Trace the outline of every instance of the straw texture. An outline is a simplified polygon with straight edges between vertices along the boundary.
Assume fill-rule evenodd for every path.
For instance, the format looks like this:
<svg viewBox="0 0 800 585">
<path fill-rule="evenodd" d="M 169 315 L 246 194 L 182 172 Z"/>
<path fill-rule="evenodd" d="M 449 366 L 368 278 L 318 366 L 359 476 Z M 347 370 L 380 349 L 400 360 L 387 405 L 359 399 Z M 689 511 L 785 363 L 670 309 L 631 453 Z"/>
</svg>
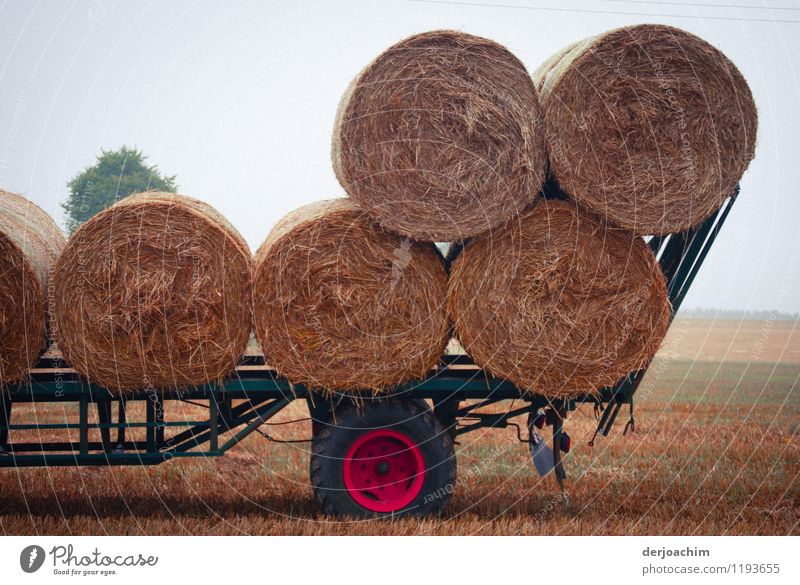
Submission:
<svg viewBox="0 0 800 585">
<path fill-rule="evenodd" d="M 409 37 L 386 50 L 359 74 L 341 100 L 333 135 L 333 165 L 337 177 L 347 193 L 382 225 L 402 235 L 426 241 L 457 241 L 487 230 L 520 213 L 534 201 L 544 176 L 545 156 L 538 95 L 523 64 L 505 48 L 495 42 L 456 31 L 433 31 Z"/>
<path fill-rule="evenodd" d="M 0 189 L 0 384 L 15 382 L 23 378 L 47 344 L 46 300 L 51 267 L 65 244 L 65 237 L 49 215 L 33 203 L 21 196 Z"/>
<path fill-rule="evenodd" d="M 254 281 L 255 330 L 267 362 L 290 381 L 329 391 L 381 390 L 422 376 L 434 366 L 446 345 L 449 335 L 443 300 L 446 292 L 446 275 L 442 259 L 433 245 L 402 238 L 381 228 L 350 199 L 335 199 L 311 204 L 294 211 L 277 224 L 257 253 Z"/>
<path fill-rule="evenodd" d="M 470 241 L 452 265 L 447 303 L 448 311 L 454 321 L 456 336 L 470 356 L 493 374 L 507 378 L 528 391 L 554 398 L 565 398 L 581 393 L 592 393 L 647 365 L 657 350 L 669 324 L 670 310 L 664 279 L 650 249 L 641 239 L 621 230 L 607 228 L 597 220 L 576 210 L 574 203 L 548 200 L 540 203 L 518 221 Z"/>
<path fill-rule="evenodd" d="M 247 343 L 251 326 L 251 279 L 252 257 L 244 240 L 225 218 L 206 203 L 182 195 L 150 192 L 129 196 L 90 219 L 73 234 L 55 268 L 53 301 L 57 341 L 69 363 L 79 372 L 96 383 L 117 391 L 182 387 L 221 379 L 234 368 Z"/>
<path fill-rule="evenodd" d="M 561 187 L 583 207 L 603 216 L 609 223 L 647 236 L 682 231 L 699 223 L 712 214 L 733 191 L 755 152 L 757 114 L 752 95 L 744 77 L 725 55 L 702 39 L 679 29 L 662 25 L 638 25 L 610 31 L 567 47 L 542 65 L 534 74 L 535 85 L 540 88 L 550 168 Z"/>
</svg>

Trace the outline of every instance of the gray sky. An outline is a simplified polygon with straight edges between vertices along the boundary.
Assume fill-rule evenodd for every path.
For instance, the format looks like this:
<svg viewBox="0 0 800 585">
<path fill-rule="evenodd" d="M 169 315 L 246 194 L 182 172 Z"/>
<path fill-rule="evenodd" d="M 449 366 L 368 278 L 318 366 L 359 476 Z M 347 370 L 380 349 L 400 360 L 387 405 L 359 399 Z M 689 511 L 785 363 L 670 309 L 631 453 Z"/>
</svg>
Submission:
<svg viewBox="0 0 800 585">
<path fill-rule="evenodd" d="M 479 0 L 445 3 L 369 1 L 333 2 L 260 2 L 87 0 L 71 2 L 14 0 L 0 3 L 0 188 L 27 195 L 64 223 L 59 203 L 67 197 L 66 181 L 92 162 L 101 148 L 112 149 L 125 144 L 141 148 L 164 173 L 177 175 L 180 192 L 210 202 L 235 224 L 255 250 L 275 222 L 287 212 L 309 201 L 343 195 L 330 164 L 330 139 L 338 99 L 354 75 L 379 52 L 412 33 L 439 28 L 454 28 L 494 39 L 508 46 L 532 71 L 548 56 L 571 42 L 616 26 L 645 22 L 664 22 L 700 35 L 726 53 L 746 76 L 760 111 L 757 156 L 742 182 L 742 195 L 683 306 L 800 312 L 800 2 L 779 0 L 737 0 L 728 8 L 719 0 L 702 3 L 626 0 L 606 1 L 499 0 L 503 7 Z"/>
</svg>

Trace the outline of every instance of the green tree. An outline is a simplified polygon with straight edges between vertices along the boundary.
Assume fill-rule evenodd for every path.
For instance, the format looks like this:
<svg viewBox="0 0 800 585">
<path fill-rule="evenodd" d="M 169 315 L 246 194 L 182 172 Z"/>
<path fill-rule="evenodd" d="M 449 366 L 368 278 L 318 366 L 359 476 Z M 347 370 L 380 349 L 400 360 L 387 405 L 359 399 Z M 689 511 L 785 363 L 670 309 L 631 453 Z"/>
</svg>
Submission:
<svg viewBox="0 0 800 585">
<path fill-rule="evenodd" d="M 146 164 L 147 157 L 137 149 L 124 146 L 118 150 L 102 151 L 94 165 L 86 168 L 71 180 L 67 185 L 71 190 L 67 200 L 62 206 L 66 215 L 68 229 L 71 234 L 84 222 L 97 213 L 130 194 L 152 190 L 176 192 L 175 176 L 162 176 L 156 165 L 150 166 Z"/>
</svg>

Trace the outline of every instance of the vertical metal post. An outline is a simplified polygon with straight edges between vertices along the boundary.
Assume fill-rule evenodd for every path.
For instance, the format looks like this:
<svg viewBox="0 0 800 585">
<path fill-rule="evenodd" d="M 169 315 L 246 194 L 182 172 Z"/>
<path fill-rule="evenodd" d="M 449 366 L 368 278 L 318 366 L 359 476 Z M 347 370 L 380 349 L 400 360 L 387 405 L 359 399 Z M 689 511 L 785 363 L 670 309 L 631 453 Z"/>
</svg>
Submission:
<svg viewBox="0 0 800 585">
<path fill-rule="evenodd" d="M 165 419 L 165 402 L 163 399 L 161 394 L 158 394 L 158 400 L 154 403 L 155 411 L 156 433 L 156 441 L 157 449 L 160 449 L 164 444 L 165 428 L 163 424 Z"/>
<path fill-rule="evenodd" d="M 126 435 L 126 428 L 125 426 L 127 422 L 126 409 L 126 402 L 124 398 L 120 397 L 118 404 L 118 417 L 117 440 L 117 445 L 116 449 L 120 451 L 124 450 L 124 446 Z"/>
<path fill-rule="evenodd" d="M 157 452 L 155 425 L 156 402 L 148 397 L 148 403 L 146 409 L 146 436 L 147 452 L 152 453 Z"/>
<path fill-rule="evenodd" d="M 88 397 L 84 396 L 79 399 L 79 451 L 81 455 L 88 455 Z"/>
<path fill-rule="evenodd" d="M 0 424 L 6 427 L 10 424 L 12 403 L 6 392 L 0 391 L 2 394 L 2 404 L 0 412 Z M 0 430 L 0 452 L 8 451 L 8 444 L 9 432 L 8 427 L 4 429 Z"/>
<path fill-rule="evenodd" d="M 443 425 L 453 439 L 455 439 L 456 435 L 457 417 L 460 401 L 455 397 L 449 396 L 442 400 L 434 400 L 434 415 Z"/>
<path fill-rule="evenodd" d="M 164 417 L 163 402 L 160 394 L 154 394 L 148 399 L 147 414 L 147 435 L 146 439 L 147 445 L 147 451 L 150 453 L 157 453 L 164 444 Z"/>
<path fill-rule="evenodd" d="M 554 473 L 558 486 L 561 491 L 563 503 L 565 509 L 569 508 L 569 498 L 564 483 L 566 476 L 562 458 L 561 443 L 562 438 L 563 422 L 566 416 L 566 408 L 563 403 L 554 407 L 553 434 L 553 453 Z"/>
<path fill-rule="evenodd" d="M 561 456 L 561 442 L 563 426 L 563 422 L 559 416 L 553 427 L 553 442 L 554 468 L 556 479 L 559 486 L 562 490 L 564 489 L 563 480 L 566 479 L 566 474 Z"/>
<path fill-rule="evenodd" d="M 98 419 L 101 425 L 100 434 L 104 452 L 109 453 L 111 450 L 111 441 L 110 437 L 111 430 L 109 425 L 111 424 L 111 402 L 105 398 L 97 401 L 96 405 L 98 414 Z"/>
<path fill-rule="evenodd" d="M 217 401 L 216 393 L 212 392 L 209 401 L 209 445 L 212 452 L 218 451 L 219 444 L 218 441 L 218 431 L 219 409 Z"/>
</svg>

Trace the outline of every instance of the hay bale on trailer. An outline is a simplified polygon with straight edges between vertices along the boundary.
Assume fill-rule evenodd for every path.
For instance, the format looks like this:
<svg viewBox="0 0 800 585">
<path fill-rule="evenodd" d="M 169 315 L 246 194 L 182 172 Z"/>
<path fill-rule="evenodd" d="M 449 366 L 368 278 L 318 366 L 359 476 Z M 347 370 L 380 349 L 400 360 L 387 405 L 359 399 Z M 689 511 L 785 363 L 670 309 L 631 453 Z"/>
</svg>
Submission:
<svg viewBox="0 0 800 585">
<path fill-rule="evenodd" d="M 46 301 L 51 268 L 65 244 L 65 237 L 50 216 L 35 204 L 23 197 L 0 189 L 0 383 L 5 384 L 23 378 L 47 343 Z"/>
<path fill-rule="evenodd" d="M 207 203 L 182 195 L 152 192 L 129 196 L 90 219 L 72 235 L 54 270 L 53 311 L 57 327 L 54 332 L 65 357 L 78 372 L 99 384 L 116 391 L 183 387 L 218 380 L 232 371 L 246 347 L 251 327 L 251 278 L 252 256 L 244 240 L 230 223 Z"/>
<path fill-rule="evenodd" d="M 293 382 L 331 391 L 379 390 L 421 377 L 435 365 L 450 337 L 443 301 L 446 290 L 446 274 L 443 262 L 434 245 L 405 239 L 378 226 L 359 206 L 349 199 L 335 199 L 306 205 L 289 214 L 275 226 L 257 253 L 254 280 L 255 331 L 269 365 Z"/>
<path fill-rule="evenodd" d="M 603 216 L 609 223 L 645 235 L 659 235 L 686 230 L 710 216 L 732 192 L 754 155 L 758 114 L 749 87 L 740 72 L 724 54 L 700 38 L 679 29 L 662 25 L 638 25 L 613 30 L 582 41 L 554 56 L 534 73 L 536 86 L 540 88 L 550 168 L 562 189 L 583 207 Z"/>
<path fill-rule="evenodd" d="M 447 303 L 448 311 L 454 322 L 456 336 L 474 360 L 494 374 L 512 380 L 522 389 L 559 399 L 582 393 L 591 393 L 617 382 L 627 374 L 646 366 L 657 350 L 669 324 L 670 310 L 664 278 L 652 253 L 643 240 L 625 231 L 607 228 L 596 219 L 577 211 L 573 202 L 542 201 L 517 221 L 470 241 L 452 265 Z"/>
<path fill-rule="evenodd" d="M 364 69 L 347 90 L 340 103 L 333 135 L 333 165 L 337 178 L 349 195 L 386 228 L 411 238 L 430 241 L 460 240 L 495 227 L 532 204 L 544 177 L 545 156 L 538 95 L 523 64 L 505 48 L 495 42 L 456 31 L 433 31 L 409 37 L 386 50 Z"/>
</svg>

